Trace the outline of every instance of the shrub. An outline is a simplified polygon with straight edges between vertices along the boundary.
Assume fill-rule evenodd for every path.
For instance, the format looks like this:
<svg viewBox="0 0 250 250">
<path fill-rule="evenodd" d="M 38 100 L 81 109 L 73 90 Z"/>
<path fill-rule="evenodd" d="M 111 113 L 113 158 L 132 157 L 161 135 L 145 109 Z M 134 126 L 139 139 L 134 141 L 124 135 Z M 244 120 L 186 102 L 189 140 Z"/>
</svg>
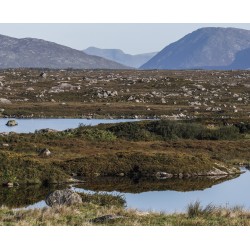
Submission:
<svg viewBox="0 0 250 250">
<path fill-rule="evenodd" d="M 108 128 L 108 130 L 114 133 L 117 137 L 125 139 L 134 140 L 149 140 L 153 139 L 152 136 L 152 134 L 148 130 L 144 128 L 144 124 L 136 122 L 130 122 L 126 123 L 121 123 Z"/>
<path fill-rule="evenodd" d="M 116 140 L 116 136 L 111 132 L 109 131 L 103 130 L 96 128 L 90 128 L 82 127 L 82 126 L 78 128 L 76 132 L 76 135 L 84 138 L 88 140 L 95 141 L 114 141 Z"/>
</svg>

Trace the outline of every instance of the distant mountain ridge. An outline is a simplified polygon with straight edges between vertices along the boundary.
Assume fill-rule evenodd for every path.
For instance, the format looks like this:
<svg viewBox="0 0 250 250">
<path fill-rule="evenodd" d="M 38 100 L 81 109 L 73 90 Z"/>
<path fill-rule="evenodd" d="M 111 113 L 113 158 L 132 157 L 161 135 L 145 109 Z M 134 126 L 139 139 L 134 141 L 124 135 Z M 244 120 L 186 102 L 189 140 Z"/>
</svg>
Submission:
<svg viewBox="0 0 250 250">
<path fill-rule="evenodd" d="M 240 51 L 250 48 L 250 31 L 248 30 L 233 28 L 216 28 L 213 27 L 209 28 L 201 28 L 185 36 L 179 40 L 167 46 L 147 62 L 139 68 L 144 69 L 192 69 L 196 68 L 205 69 L 234 69 L 234 67 L 242 65 L 239 61 L 243 56 Z M 244 57 L 246 62 L 247 57 Z M 237 60 L 237 66 L 235 61 L 235 60 Z M 245 53 L 249 53 L 247 50 Z"/>
<path fill-rule="evenodd" d="M 155 55 L 158 53 L 156 52 L 148 53 L 133 55 L 124 53 L 122 50 L 118 49 L 102 49 L 94 47 L 90 47 L 84 50 L 83 50 L 86 54 L 98 56 L 117 62 L 130 67 L 138 68 L 149 60 Z"/>
<path fill-rule="evenodd" d="M 101 68 L 106 69 L 127 69 L 128 67 L 120 64 L 100 57 L 88 55 L 81 51 L 65 46 L 57 44 L 53 42 L 46 41 L 41 39 L 29 38 L 25 38 L 19 39 L 11 37 L 0 35 L 0 68 L 55 68 L 62 69 L 66 68 L 89 69 Z"/>
</svg>

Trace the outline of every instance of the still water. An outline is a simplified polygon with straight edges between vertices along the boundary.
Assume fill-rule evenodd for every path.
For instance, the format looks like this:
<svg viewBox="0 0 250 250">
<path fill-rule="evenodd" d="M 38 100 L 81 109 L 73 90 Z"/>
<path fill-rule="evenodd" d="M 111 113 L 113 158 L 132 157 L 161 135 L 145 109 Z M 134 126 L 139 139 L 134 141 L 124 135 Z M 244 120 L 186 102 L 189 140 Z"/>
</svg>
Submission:
<svg viewBox="0 0 250 250">
<path fill-rule="evenodd" d="M 247 171 L 238 177 L 233 178 L 229 180 L 206 180 L 204 186 L 204 180 L 158 180 L 148 182 L 144 181 L 135 183 L 128 181 L 125 179 L 120 181 L 116 179 L 113 181 L 114 185 L 111 189 L 110 184 L 112 178 L 109 179 L 108 183 L 96 181 L 97 185 L 93 179 L 90 183 L 87 179 L 85 184 L 80 184 L 82 186 L 72 187 L 75 191 L 92 193 L 97 191 L 106 193 L 123 195 L 127 203 L 127 208 L 135 208 L 142 211 L 177 212 L 184 212 L 189 204 L 196 201 L 200 201 L 203 206 L 207 205 L 211 203 L 217 206 L 225 206 L 230 207 L 238 205 L 243 206 L 247 209 L 250 209 L 250 193 L 247 191 L 250 190 L 250 171 Z M 53 189 L 36 189 L 30 186 L 28 191 L 21 188 L 16 189 L 0 188 L 0 205 L 5 205 L 13 207 L 40 208 L 45 207 L 46 205 L 44 200 L 47 194 L 56 189 L 60 189 L 60 187 L 53 187 Z M 150 186 L 152 187 L 153 191 L 151 190 Z"/>
<path fill-rule="evenodd" d="M 19 125 L 11 127 L 6 126 L 7 121 L 13 119 L 9 119 L 3 118 L 1 119 L 0 120 L 0 133 L 3 132 L 29 133 L 33 133 L 36 130 L 47 128 L 58 130 L 60 131 L 65 130 L 71 128 L 76 128 L 81 124 L 94 126 L 103 123 L 110 123 L 129 122 L 140 121 L 137 119 L 59 119 L 61 118 L 55 119 L 15 119 Z"/>
</svg>

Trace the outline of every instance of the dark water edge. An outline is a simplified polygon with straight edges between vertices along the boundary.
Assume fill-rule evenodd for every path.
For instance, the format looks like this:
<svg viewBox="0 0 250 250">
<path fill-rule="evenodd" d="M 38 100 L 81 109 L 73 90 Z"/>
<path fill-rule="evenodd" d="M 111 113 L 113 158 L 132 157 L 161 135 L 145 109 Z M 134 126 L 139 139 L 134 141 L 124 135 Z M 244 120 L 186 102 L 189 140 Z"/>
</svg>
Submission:
<svg viewBox="0 0 250 250">
<path fill-rule="evenodd" d="M 32 185 L 28 186 L 22 186 L 11 188 L 0 188 L 0 206 L 6 206 L 12 208 L 39 208 L 46 207 L 45 199 L 48 194 L 58 189 L 71 188 L 78 192 L 86 192 L 90 193 L 97 192 L 103 192 L 111 194 L 118 194 L 123 196 L 127 203 L 127 208 L 134 208 L 145 211 L 183 212 L 190 202 L 200 201 L 203 206 L 211 203 L 217 206 L 228 206 L 241 205 L 246 208 L 250 208 L 250 195 L 248 191 L 250 187 L 250 171 L 247 171 L 239 176 L 235 176 L 211 178 L 168 179 L 156 180 L 158 179 L 131 179 L 123 177 L 116 177 L 114 178 L 108 177 L 88 179 L 84 178 L 85 182 L 80 185 L 72 186 L 63 185 L 37 186 Z"/>
</svg>

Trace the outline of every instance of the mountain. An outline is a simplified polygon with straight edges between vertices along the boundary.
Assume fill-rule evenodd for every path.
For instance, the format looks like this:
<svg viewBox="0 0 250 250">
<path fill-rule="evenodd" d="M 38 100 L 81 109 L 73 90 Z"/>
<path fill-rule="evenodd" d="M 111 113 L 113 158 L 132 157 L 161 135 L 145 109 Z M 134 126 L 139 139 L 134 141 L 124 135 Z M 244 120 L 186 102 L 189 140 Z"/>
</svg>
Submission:
<svg viewBox="0 0 250 250">
<path fill-rule="evenodd" d="M 236 53 L 235 59 L 232 64 L 227 67 L 229 69 L 250 69 L 250 48 L 248 48 L 243 50 L 242 50 Z"/>
<path fill-rule="evenodd" d="M 157 54 L 156 52 L 140 54 L 135 55 L 125 54 L 122 50 L 118 49 L 102 49 L 94 47 L 90 47 L 84 50 L 83 50 L 86 54 L 98 56 L 117 62 L 130 67 L 138 68 L 153 57 L 153 56 Z"/>
<path fill-rule="evenodd" d="M 204 68 L 215 69 L 227 66 L 232 64 L 235 58 L 236 54 L 240 51 L 250 47 L 250 31 L 236 28 L 213 28 L 201 28 L 185 36 L 179 40 L 167 46 L 151 59 L 143 65 L 142 64 L 141 69 L 183 69 Z"/>
<path fill-rule="evenodd" d="M 100 57 L 88 55 L 81 51 L 51 42 L 39 39 L 31 38 L 27 38 L 19 39 L 6 36 L 0 35 L 0 68 L 45 68 L 56 68 L 60 69 L 65 68 L 78 68 L 89 69 L 95 68 L 118 69 L 124 69 L 128 67 L 106 59 Z"/>
</svg>

